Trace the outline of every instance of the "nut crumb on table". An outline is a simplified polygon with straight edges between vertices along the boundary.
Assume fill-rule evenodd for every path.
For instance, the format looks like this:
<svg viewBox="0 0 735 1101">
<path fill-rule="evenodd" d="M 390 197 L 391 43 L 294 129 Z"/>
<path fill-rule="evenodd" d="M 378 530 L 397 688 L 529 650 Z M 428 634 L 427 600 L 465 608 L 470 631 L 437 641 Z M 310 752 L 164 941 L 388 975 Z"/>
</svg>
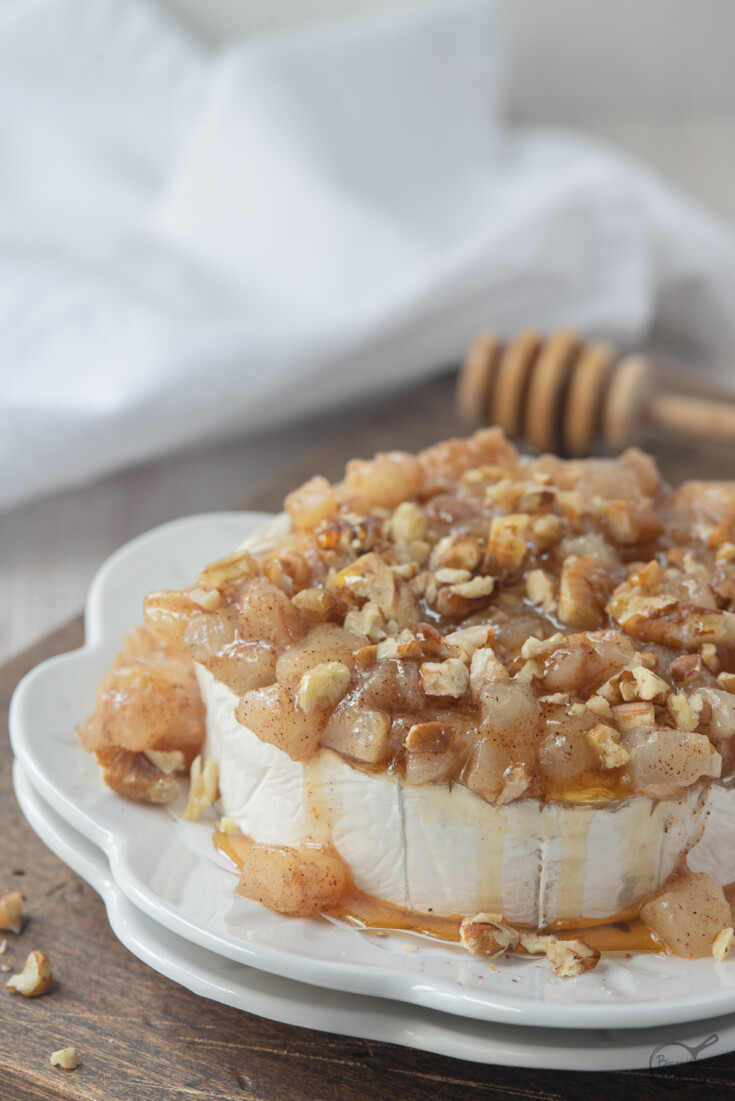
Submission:
<svg viewBox="0 0 735 1101">
<path fill-rule="evenodd" d="M 53 1052 L 50 1057 L 50 1065 L 59 1067 L 65 1070 L 73 1070 L 82 1064 L 82 1060 L 74 1047 L 67 1047 Z"/>
<path fill-rule="evenodd" d="M 23 917 L 23 897 L 19 891 L 13 891 L 0 898 L 0 930 L 18 934 L 22 931 Z"/>
<path fill-rule="evenodd" d="M 50 989 L 53 979 L 49 958 L 43 951 L 35 950 L 28 955 L 22 971 L 10 978 L 5 984 L 7 989 L 26 998 L 33 998 L 45 994 Z"/>
</svg>

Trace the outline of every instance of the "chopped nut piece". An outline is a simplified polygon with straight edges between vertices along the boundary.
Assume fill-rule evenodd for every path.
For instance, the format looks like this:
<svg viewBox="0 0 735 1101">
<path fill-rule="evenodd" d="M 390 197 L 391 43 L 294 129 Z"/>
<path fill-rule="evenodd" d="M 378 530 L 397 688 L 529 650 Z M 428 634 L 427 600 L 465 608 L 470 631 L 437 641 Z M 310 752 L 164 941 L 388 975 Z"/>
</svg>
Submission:
<svg viewBox="0 0 735 1101">
<path fill-rule="evenodd" d="M 12 992 L 27 998 L 37 997 L 45 993 L 50 989 L 52 982 L 52 973 L 48 957 L 44 952 L 36 950 L 30 953 L 27 958 L 22 971 L 8 980 L 5 985 Z"/>
<path fill-rule="evenodd" d="M 558 631 L 549 638 L 542 640 L 530 635 L 523 644 L 521 648 L 521 657 L 527 660 L 533 658 L 540 656 L 544 656 L 552 652 L 566 642 L 566 636 Z"/>
<path fill-rule="evenodd" d="M 317 708 L 334 707 L 345 693 L 350 683 L 351 677 L 350 668 L 338 661 L 328 661 L 320 663 L 301 677 L 297 694 L 298 705 L 305 714 L 309 714 Z"/>
<path fill-rule="evenodd" d="M 362 647 L 354 652 L 354 659 L 357 666 L 362 669 L 376 662 L 378 658 L 378 645 L 371 645 Z"/>
<path fill-rule="evenodd" d="M 678 729 L 687 732 L 694 732 L 698 726 L 699 718 L 698 714 L 692 707 L 686 695 L 682 692 L 673 693 L 668 697 L 666 705 Z"/>
<path fill-rule="evenodd" d="M 282 562 L 276 559 L 265 566 L 263 572 L 268 581 L 278 588 L 288 596 L 292 597 L 294 589 L 294 582 L 292 577 L 286 571 Z"/>
<path fill-rule="evenodd" d="M 260 567 L 251 553 L 246 550 L 239 550 L 210 564 L 197 576 L 197 580 L 202 588 L 213 588 L 218 589 L 227 585 L 258 576 L 260 572 Z"/>
<path fill-rule="evenodd" d="M 451 656 L 459 658 L 469 665 L 476 650 L 489 645 L 493 639 L 493 630 L 486 625 L 463 628 L 444 636 L 443 641 Z"/>
<path fill-rule="evenodd" d="M 488 683 L 510 683 L 510 676 L 504 665 L 498 660 L 492 647 L 487 646 L 475 651 L 472 656 L 470 667 L 470 689 L 473 700 L 477 700 L 484 685 Z"/>
<path fill-rule="evenodd" d="M 446 724 L 439 721 L 431 721 L 411 725 L 405 740 L 405 745 L 408 750 L 415 751 L 439 753 L 444 751 L 452 744 L 454 737 L 454 730 L 450 724 Z"/>
<path fill-rule="evenodd" d="M 566 707 L 570 705 L 571 699 L 568 693 L 557 692 L 537 697 L 540 703 L 558 705 Z"/>
<path fill-rule="evenodd" d="M 376 660 L 383 660 L 395 658 L 401 660 L 422 658 L 424 655 L 421 643 L 414 637 L 405 638 L 402 636 L 398 638 L 389 637 L 378 643 L 376 650 Z"/>
<path fill-rule="evenodd" d="M 465 694 L 469 685 L 469 672 L 464 662 L 457 658 L 450 658 L 441 663 L 425 662 L 420 666 L 421 687 L 426 695 L 459 698 Z"/>
<path fill-rule="evenodd" d="M 700 674 L 702 664 L 701 659 L 697 654 L 687 654 L 675 659 L 669 666 L 669 672 L 673 680 L 678 684 L 684 684 L 696 678 Z"/>
<path fill-rule="evenodd" d="M 457 768 L 461 754 L 461 747 L 452 724 L 434 720 L 412 725 L 405 739 L 406 756 L 405 782 L 413 786 L 447 781 Z"/>
<path fill-rule="evenodd" d="M 488 576 L 476 576 L 470 580 L 453 584 L 452 589 L 455 594 L 467 600 L 473 600 L 488 596 L 493 593 L 495 585 L 495 579 Z"/>
<path fill-rule="evenodd" d="M 683 602 L 673 596 L 658 595 L 642 596 L 626 582 L 617 587 L 606 609 L 625 632 L 642 641 L 662 644 L 671 648 L 686 650 L 700 649 L 703 643 L 709 642 L 729 648 L 735 647 L 735 613 L 726 610 L 712 609 Z"/>
<path fill-rule="evenodd" d="M 522 564 L 527 552 L 527 540 L 531 523 L 530 518 L 527 514 L 519 513 L 506 516 L 496 517 L 491 521 L 488 548 L 502 569 L 512 572 L 517 571 Z"/>
<path fill-rule="evenodd" d="M 189 821 L 197 821 L 205 809 L 212 805 L 217 796 L 219 777 L 219 770 L 217 762 L 213 757 L 208 759 L 202 769 L 202 756 L 198 755 L 192 763 L 190 774 L 190 786 L 188 802 L 183 814 L 184 818 Z"/>
<path fill-rule="evenodd" d="M 532 542 L 534 551 L 538 554 L 545 552 L 560 540 L 564 531 L 561 520 L 553 514 L 548 514 L 534 517 L 532 521 L 530 541 Z"/>
<path fill-rule="evenodd" d="M 703 662 L 710 671 L 716 675 L 720 672 L 720 663 L 716 646 L 711 643 L 705 643 L 701 648 L 700 652 Z"/>
<path fill-rule="evenodd" d="M 471 918 L 464 918 L 460 926 L 460 940 L 462 945 L 473 954 L 494 958 L 509 950 L 515 950 L 520 942 L 520 935 L 516 929 L 509 925 L 503 923 L 502 915 L 491 913 L 479 913 Z"/>
<path fill-rule="evenodd" d="M 169 775 L 176 772 L 182 772 L 186 766 L 186 759 L 184 755 L 181 751 L 175 750 L 168 752 L 150 750 L 145 752 L 145 755 L 148 759 L 159 771 L 165 775 Z"/>
<path fill-rule="evenodd" d="M 663 529 L 663 525 L 652 508 L 644 502 L 633 504 L 627 501 L 618 500 L 610 503 L 605 510 L 605 516 L 612 541 L 625 545 L 645 542 L 659 535 Z"/>
<path fill-rule="evenodd" d="M 530 786 L 532 778 L 524 764 L 510 766 L 505 775 L 503 787 L 496 801 L 496 806 L 503 806 L 523 796 Z"/>
<path fill-rule="evenodd" d="M 373 601 L 380 609 L 387 610 L 393 602 L 395 593 L 395 576 L 387 564 L 377 553 L 371 552 L 358 558 L 348 566 L 339 571 L 336 577 L 336 586 L 346 589 L 355 597 Z"/>
<path fill-rule="evenodd" d="M 200 588 L 194 588 L 189 590 L 186 594 L 191 601 L 207 611 L 213 611 L 220 607 L 222 600 L 220 592 L 215 588 L 206 589 Z"/>
<path fill-rule="evenodd" d="M 416 503 L 407 501 L 400 504 L 395 510 L 390 521 L 390 529 L 392 537 L 395 541 L 401 540 L 407 542 L 423 539 L 428 529 L 428 522 L 424 510 Z"/>
<path fill-rule="evenodd" d="M 484 555 L 484 548 L 477 539 L 459 536 L 451 539 L 449 543 L 444 545 L 438 557 L 438 566 L 444 568 L 461 569 L 472 573 L 480 564 Z"/>
<path fill-rule="evenodd" d="M 655 708 L 651 702 L 639 700 L 621 704 L 611 708 L 613 718 L 617 725 L 619 730 L 625 732 L 640 727 L 649 726 L 655 724 Z"/>
<path fill-rule="evenodd" d="M 642 666 L 647 669 L 655 670 L 658 665 L 658 660 L 654 654 L 646 651 L 636 651 L 633 655 L 630 665 L 631 669 Z"/>
<path fill-rule="evenodd" d="M 722 672 L 717 675 L 717 683 L 719 687 L 728 692 L 735 693 L 735 673 Z"/>
<path fill-rule="evenodd" d="M 580 520 L 583 514 L 583 499 L 581 493 L 577 491 L 570 491 L 556 490 L 556 500 L 565 517 L 573 522 Z"/>
<path fill-rule="evenodd" d="M 344 603 L 324 589 L 314 588 L 306 588 L 292 596 L 291 603 L 297 608 L 299 612 L 312 622 L 320 623 L 325 622 L 337 611 L 345 608 Z"/>
<path fill-rule="evenodd" d="M 552 938 L 550 935 L 540 935 L 535 932 L 530 934 L 525 934 L 520 936 L 520 947 L 524 949 L 527 953 L 534 955 L 546 955 L 549 943 Z"/>
<path fill-rule="evenodd" d="M 609 701 L 600 695 L 593 695 L 586 703 L 586 707 L 594 714 L 601 718 L 612 719 L 613 717 L 612 709 Z"/>
<path fill-rule="evenodd" d="M 410 562 L 405 564 L 391 565 L 391 569 L 396 576 L 405 580 L 411 580 L 418 574 L 418 565 L 414 562 Z"/>
<path fill-rule="evenodd" d="M 723 962 L 729 954 L 732 946 L 735 933 L 732 927 L 726 927 L 721 930 L 714 939 L 712 946 L 712 954 L 716 962 Z"/>
<path fill-rule="evenodd" d="M 606 724 L 597 724 L 585 733 L 585 739 L 597 754 L 604 768 L 610 769 L 620 767 L 628 763 L 630 755 L 627 749 L 620 744 L 620 735 L 618 731 Z"/>
<path fill-rule="evenodd" d="M 630 670 L 626 670 L 618 677 L 618 689 L 622 699 L 626 702 L 632 702 L 638 700 L 638 688 L 632 678 Z"/>
<path fill-rule="evenodd" d="M 561 940 L 551 936 L 546 951 L 547 958 L 552 963 L 555 974 L 561 977 L 577 977 L 585 971 L 595 969 L 600 959 L 600 952 L 580 940 Z"/>
<path fill-rule="evenodd" d="M 635 666 L 632 671 L 638 692 L 638 697 L 642 700 L 650 701 L 655 700 L 661 701 L 667 697 L 671 691 L 667 683 L 659 676 L 643 666 Z"/>
<path fill-rule="evenodd" d="M 495 484 L 487 486 L 485 490 L 485 499 L 487 503 L 504 511 L 511 511 L 517 507 L 524 493 L 524 485 L 520 483 L 515 483 L 509 478 L 503 478 Z"/>
<path fill-rule="evenodd" d="M 570 555 L 564 560 L 559 583 L 558 611 L 559 619 L 567 625 L 583 628 L 593 628 L 601 626 L 603 621 L 603 609 L 611 591 L 612 583 L 609 575 L 596 559 L 590 556 L 580 556 Z"/>
<path fill-rule="evenodd" d="M 557 607 L 556 592 L 554 584 L 550 576 L 543 569 L 536 569 L 528 573 L 526 580 L 526 591 L 528 599 L 532 604 L 541 608 L 546 613 L 555 611 Z"/>
<path fill-rule="evenodd" d="M 536 678 L 541 678 L 543 675 L 543 665 L 538 659 L 529 659 L 520 669 L 517 673 L 514 678 L 518 683 L 525 684 L 529 684 Z"/>
<path fill-rule="evenodd" d="M 23 896 L 17 891 L 13 891 L 0 898 L 0 930 L 5 931 L 9 931 L 19 935 L 22 929 Z"/>
<path fill-rule="evenodd" d="M 135 801 L 161 805 L 171 802 L 178 797 L 181 791 L 180 783 L 171 775 L 165 775 L 150 761 L 145 753 L 135 753 L 112 746 L 97 751 L 96 756 L 105 784 L 122 796 Z"/>
<path fill-rule="evenodd" d="M 469 581 L 471 577 L 471 571 L 464 569 L 441 568 L 435 572 L 436 581 L 441 584 L 447 584 L 452 585 Z"/>
<path fill-rule="evenodd" d="M 344 625 L 346 629 L 369 638 L 372 643 L 376 643 L 386 638 L 387 634 L 385 616 L 379 607 L 373 601 L 368 601 L 359 609 L 353 609 L 345 616 Z"/>
<path fill-rule="evenodd" d="M 432 549 L 429 561 L 429 565 L 430 569 L 435 570 L 439 569 L 443 564 L 442 560 L 444 553 L 448 551 L 452 546 L 453 541 L 451 536 L 445 536 L 437 541 Z"/>
<path fill-rule="evenodd" d="M 69 1047 L 53 1052 L 50 1057 L 50 1065 L 54 1066 L 58 1066 L 65 1070 L 73 1070 L 82 1064 L 82 1060 L 74 1047 Z"/>
<path fill-rule="evenodd" d="M 401 552 L 399 547 L 403 547 L 403 553 L 409 556 L 409 559 L 416 562 L 420 569 L 426 566 L 429 560 L 432 548 L 431 543 L 424 539 L 419 540 L 412 540 L 410 543 L 403 545 L 396 544 L 396 552 L 399 557 L 399 562 Z"/>
</svg>

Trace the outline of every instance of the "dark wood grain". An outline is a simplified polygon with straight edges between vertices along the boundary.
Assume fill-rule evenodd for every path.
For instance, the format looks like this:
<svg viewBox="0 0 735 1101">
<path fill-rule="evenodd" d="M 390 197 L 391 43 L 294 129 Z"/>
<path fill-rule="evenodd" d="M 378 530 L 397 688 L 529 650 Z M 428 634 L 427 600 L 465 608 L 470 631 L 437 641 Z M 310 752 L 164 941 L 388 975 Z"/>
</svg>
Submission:
<svg viewBox="0 0 735 1101">
<path fill-rule="evenodd" d="M 0 737 L 0 893 L 17 887 L 26 895 L 29 918 L 21 937 L 10 937 L 6 962 L 20 964 L 29 950 L 42 947 L 51 958 L 57 983 L 48 995 L 28 1003 L 0 988 L 0 1101 L 53 1101 L 63 1098 L 91 1101 L 191 1101 L 363 1101 L 367 1097 L 423 1101 L 472 1101 L 476 1099 L 561 1101 L 594 1098 L 669 1098 L 676 1094 L 714 1100 L 729 1095 L 735 1075 L 735 1054 L 673 1069 L 665 1080 L 648 1071 L 592 1075 L 478 1065 L 397 1047 L 284 1026 L 204 1000 L 161 977 L 131 955 L 112 935 L 100 897 L 41 844 L 24 820 L 12 794 L 10 749 L 7 737 L 7 711 L 12 689 L 23 674 L 43 659 L 80 645 L 84 631 L 80 617 L 0 670 L 0 703 L 3 715 Z M 386 447 L 418 447 L 456 430 L 449 379 L 439 381 L 353 415 L 300 466 L 247 502 L 250 507 L 275 509 L 287 489 L 318 470 L 335 477 L 347 457 Z M 675 480 L 687 469 L 706 476 L 729 476 L 728 459 L 715 452 L 684 455 L 660 452 L 666 474 Z M 74 1044 L 85 1059 L 82 1067 L 70 1073 L 49 1067 L 51 1050 Z"/>
</svg>

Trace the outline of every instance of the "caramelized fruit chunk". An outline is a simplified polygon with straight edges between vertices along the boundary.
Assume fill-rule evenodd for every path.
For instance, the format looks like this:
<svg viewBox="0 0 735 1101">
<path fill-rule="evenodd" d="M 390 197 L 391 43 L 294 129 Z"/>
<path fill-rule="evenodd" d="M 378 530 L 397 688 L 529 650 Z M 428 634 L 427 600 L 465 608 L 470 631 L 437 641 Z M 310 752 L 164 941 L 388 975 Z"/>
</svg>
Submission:
<svg viewBox="0 0 735 1101">
<path fill-rule="evenodd" d="M 335 849 L 328 845 L 306 845 L 294 848 L 257 844 L 252 846 L 243 865 L 237 893 L 258 903 L 273 911 L 291 916 L 307 917 L 335 906 L 349 883 L 349 870 Z"/>
</svg>

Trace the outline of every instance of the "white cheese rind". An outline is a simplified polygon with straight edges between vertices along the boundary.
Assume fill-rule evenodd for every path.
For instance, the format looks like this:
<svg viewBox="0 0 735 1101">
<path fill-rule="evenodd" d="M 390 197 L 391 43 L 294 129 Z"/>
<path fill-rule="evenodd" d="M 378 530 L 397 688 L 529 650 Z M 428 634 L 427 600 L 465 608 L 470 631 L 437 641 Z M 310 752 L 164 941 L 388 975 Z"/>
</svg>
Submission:
<svg viewBox="0 0 735 1101">
<path fill-rule="evenodd" d="M 711 787 L 708 801 L 706 825 L 701 838 L 688 854 L 688 865 L 695 872 L 705 872 L 714 878 L 722 885 L 735 884 L 735 784 L 724 785 L 716 784 Z"/>
<path fill-rule="evenodd" d="M 540 926 L 559 919 L 605 918 L 635 905 L 656 891 L 690 847 L 720 883 L 732 880 L 712 856 L 711 836 L 718 847 L 723 829 L 731 836 L 735 815 L 735 796 L 721 786 L 693 785 L 677 800 L 657 801 L 638 795 L 612 807 L 600 808 L 522 799 L 502 807 L 486 802 L 461 785 L 409 786 L 393 774 L 363 772 L 329 749 L 322 749 L 308 762 L 293 762 L 284 752 L 264 742 L 234 719 L 237 697 L 203 667 L 197 669 L 207 713 L 207 753 L 219 761 L 221 811 L 257 842 L 286 845 L 332 842 L 351 869 L 357 888 L 397 906 L 424 912 L 470 915 L 483 911 L 502 912 L 508 921 Z"/>
</svg>

